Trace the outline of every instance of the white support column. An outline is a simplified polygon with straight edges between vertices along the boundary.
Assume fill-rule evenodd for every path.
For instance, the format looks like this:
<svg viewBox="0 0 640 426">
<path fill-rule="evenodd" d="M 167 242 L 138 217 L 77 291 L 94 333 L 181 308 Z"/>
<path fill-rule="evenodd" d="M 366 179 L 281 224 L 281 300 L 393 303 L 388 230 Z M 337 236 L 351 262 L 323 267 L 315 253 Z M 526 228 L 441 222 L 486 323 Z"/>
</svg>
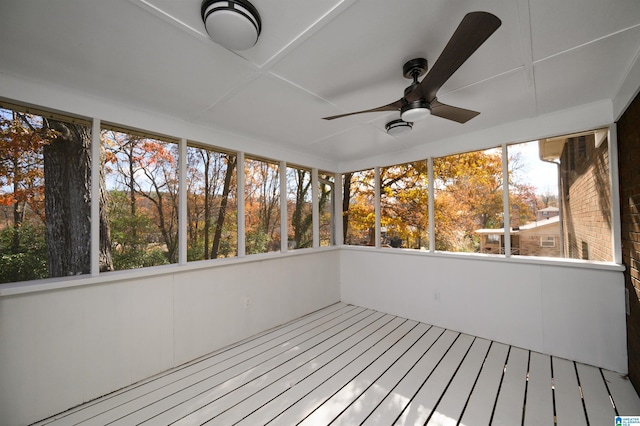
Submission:
<svg viewBox="0 0 640 426">
<path fill-rule="evenodd" d="M 333 195 L 335 199 L 334 208 L 334 219 L 335 229 L 333 230 L 334 236 L 335 245 L 339 246 L 344 244 L 343 225 L 342 201 L 343 185 L 342 173 L 336 173 L 334 181 L 334 193 Z"/>
<path fill-rule="evenodd" d="M 281 246 L 281 252 L 286 253 L 288 249 L 288 222 L 287 177 L 287 164 L 285 161 L 281 161 L 279 167 L 280 191 L 280 224 Z"/>
<path fill-rule="evenodd" d="M 313 238 L 312 247 L 315 248 L 319 247 L 320 238 L 319 237 L 319 220 L 320 216 L 319 207 L 319 188 L 318 169 L 314 167 L 311 171 L 312 202 L 312 234 Z"/>
<path fill-rule="evenodd" d="M 183 265 L 187 265 L 187 184 L 187 140 L 183 138 L 179 142 L 179 183 L 178 194 L 179 198 L 178 211 L 178 237 L 179 245 L 178 249 L 179 257 L 179 264 Z"/>
<path fill-rule="evenodd" d="M 508 151 L 507 144 L 502 144 L 502 166 L 503 190 L 504 232 L 504 248 L 506 257 L 511 257 L 510 222 L 509 197 L 509 186 Z"/>
<path fill-rule="evenodd" d="M 428 161 L 428 208 L 429 234 L 429 252 L 433 253 L 435 250 L 435 226 L 434 221 L 435 219 L 434 204 L 435 191 L 434 182 L 433 157 L 429 157 L 427 161 Z"/>
<path fill-rule="evenodd" d="M 608 132 L 609 168 L 610 172 L 609 174 L 611 194 L 612 236 L 612 258 L 614 263 L 622 264 L 622 252 L 621 219 L 620 203 L 619 184 L 619 180 L 617 138 L 617 125 L 614 123 L 609 126 Z"/>
<path fill-rule="evenodd" d="M 374 246 L 377 248 L 381 248 L 381 192 L 380 171 L 380 167 L 375 167 L 374 170 L 375 198 L 374 203 L 375 225 L 375 241 Z"/>
<path fill-rule="evenodd" d="M 95 276 L 99 275 L 100 263 L 100 193 L 100 173 L 102 165 L 101 162 L 101 121 L 97 118 L 93 118 L 92 124 L 91 143 L 91 256 L 91 275 Z"/>
<path fill-rule="evenodd" d="M 237 157 L 237 221 L 237 230 L 238 234 L 237 236 L 238 248 L 237 246 L 238 257 L 244 257 L 246 253 L 245 226 L 245 159 L 244 152 L 238 152 Z"/>
</svg>

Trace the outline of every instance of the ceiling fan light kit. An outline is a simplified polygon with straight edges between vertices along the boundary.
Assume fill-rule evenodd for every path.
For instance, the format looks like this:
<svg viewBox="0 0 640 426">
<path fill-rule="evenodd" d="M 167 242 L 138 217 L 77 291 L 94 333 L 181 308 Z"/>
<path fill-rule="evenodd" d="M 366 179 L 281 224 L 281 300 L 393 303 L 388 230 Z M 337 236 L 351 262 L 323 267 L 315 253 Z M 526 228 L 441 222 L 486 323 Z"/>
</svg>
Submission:
<svg viewBox="0 0 640 426">
<path fill-rule="evenodd" d="M 413 101 L 406 104 L 401 107 L 401 119 L 407 122 L 414 122 L 426 119 L 431 113 L 430 107 L 428 103 L 421 99 L 419 100 Z"/>
<path fill-rule="evenodd" d="M 252 47 L 256 44 L 261 31 L 261 21 L 260 16 L 256 8 L 248 0 L 204 0 L 201 6 L 201 15 L 207 32 L 213 41 L 230 50 L 245 50 Z"/>
<path fill-rule="evenodd" d="M 413 123 L 405 121 L 401 119 L 393 120 L 386 124 L 386 130 L 389 135 L 395 136 L 405 134 L 411 131 L 412 127 L 413 127 Z"/>
</svg>

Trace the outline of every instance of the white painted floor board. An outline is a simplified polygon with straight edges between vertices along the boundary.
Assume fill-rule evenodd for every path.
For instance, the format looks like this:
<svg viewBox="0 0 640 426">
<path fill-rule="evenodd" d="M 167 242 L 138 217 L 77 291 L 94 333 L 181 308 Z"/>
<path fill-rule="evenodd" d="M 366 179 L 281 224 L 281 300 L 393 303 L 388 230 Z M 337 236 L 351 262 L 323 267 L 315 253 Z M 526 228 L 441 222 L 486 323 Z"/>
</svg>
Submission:
<svg viewBox="0 0 640 426">
<path fill-rule="evenodd" d="M 556 413 L 556 419 L 558 426 L 578 426 L 587 425 L 586 415 L 577 378 L 575 364 L 571 361 L 553 357 L 553 372 L 554 390 Z"/>
<path fill-rule="evenodd" d="M 352 361 L 364 351 L 373 339 L 372 338 L 360 341 L 356 340 L 352 342 L 353 346 L 343 352 L 327 363 L 320 365 L 315 372 L 299 382 L 296 382 L 292 392 L 287 392 L 280 395 L 268 404 L 263 406 L 255 412 L 251 413 L 239 423 L 245 425 L 252 425 L 264 423 L 266 419 L 272 419 L 280 415 L 294 405 L 298 403 L 297 411 L 307 401 L 312 399 L 311 394 L 345 366 L 350 361 Z"/>
<path fill-rule="evenodd" d="M 435 327 L 431 327 L 424 324 L 419 324 L 427 329 L 420 337 L 413 346 L 402 355 L 395 364 L 388 369 L 379 379 L 362 394 L 343 412 L 337 417 L 332 425 L 342 425 L 347 426 L 363 422 L 366 418 L 393 390 L 408 371 L 408 367 L 415 364 L 442 333 L 442 329 Z"/>
<path fill-rule="evenodd" d="M 157 401 L 163 398 L 170 386 L 182 381 L 183 386 L 189 386 L 193 379 L 198 380 L 206 373 L 213 374 L 256 356 L 268 349 L 281 344 L 286 344 L 297 336 L 316 330 L 337 318 L 348 318 L 356 314 L 362 313 L 365 309 L 338 303 L 321 310 L 284 325 L 274 330 L 268 331 L 244 340 L 220 351 L 210 356 L 206 356 L 163 374 L 108 395 L 101 399 L 83 405 L 77 409 L 67 412 L 57 425 L 73 425 L 83 421 L 85 425 L 97 424 L 105 424 L 116 419 L 122 413 L 128 410 L 132 411 L 146 401 L 151 402 Z M 96 419 L 92 421 L 94 415 Z"/>
<path fill-rule="evenodd" d="M 488 340 L 476 338 L 473 343 L 459 370 L 455 375 L 449 387 L 427 423 L 430 426 L 439 426 L 456 425 L 461 416 L 467 402 L 468 398 L 461 397 L 461 395 L 470 395 L 472 388 L 475 383 L 489 350 L 491 342 Z"/>
<path fill-rule="evenodd" d="M 349 317 L 340 323 L 341 317 L 328 321 L 314 328 L 312 333 L 299 334 L 286 343 L 277 345 L 253 357 L 207 377 L 202 378 L 194 384 L 187 386 L 179 385 L 165 391 L 168 395 L 162 399 L 152 402 L 141 407 L 136 407 L 136 411 L 129 413 L 119 418 L 114 424 L 130 425 L 145 422 L 164 425 L 177 420 L 194 410 L 211 404 L 228 393 L 232 392 L 264 374 L 281 363 L 296 356 L 302 348 L 306 348 L 318 341 L 350 327 L 357 327 L 360 323 L 369 321 L 373 318 L 382 317 L 381 313 L 364 311 Z"/>
<path fill-rule="evenodd" d="M 467 426 L 474 426 L 489 425 L 500 388 L 509 350 L 509 346 L 493 342 L 483 365 L 477 381 L 472 391 L 462 417 L 461 423 Z"/>
<path fill-rule="evenodd" d="M 365 368 L 383 353 L 384 349 L 384 344 L 378 344 L 382 339 L 380 337 L 386 338 L 388 334 L 396 328 L 395 323 L 391 327 L 387 327 L 379 331 L 382 336 L 376 336 L 375 341 L 361 349 L 359 348 L 353 351 L 354 358 L 349 358 L 349 362 L 325 380 L 322 384 L 311 391 L 302 399 L 274 419 L 274 424 L 287 425 L 297 424 L 303 420 L 331 398 L 335 392 L 344 386 L 361 372 Z"/>
<path fill-rule="evenodd" d="M 615 417 L 615 412 L 610 400 L 603 378 L 599 369 L 576 363 L 577 370 L 587 414 L 588 420 L 590 425 L 603 425 L 610 424 L 612 419 Z M 598 404 L 595 402 L 606 400 L 607 404 Z"/>
<path fill-rule="evenodd" d="M 303 425 L 328 424 L 334 420 L 340 413 L 348 407 L 373 383 L 388 369 L 413 342 L 410 340 L 403 344 L 397 344 L 415 327 L 415 323 L 404 324 L 396 330 L 400 333 L 392 338 L 399 337 L 395 344 L 389 348 L 356 376 L 345 384 L 339 391 L 332 395 L 326 403 L 322 405 L 300 423 Z"/>
<path fill-rule="evenodd" d="M 523 415 L 523 406 L 526 387 L 526 377 L 528 369 L 529 351 L 514 347 L 511 347 L 504 373 L 492 422 L 492 424 L 497 425 L 511 426 L 521 424 Z"/>
<path fill-rule="evenodd" d="M 602 372 L 606 381 L 617 411 L 617 414 L 621 416 L 638 416 L 640 412 L 640 400 L 636 396 L 635 391 L 628 377 L 619 373 L 606 370 L 602 370 Z"/>
<path fill-rule="evenodd" d="M 531 352 L 530 357 L 525 406 L 524 415 L 524 426 L 536 426 L 550 424 L 554 424 L 554 417 L 552 387 L 551 361 L 549 356 L 538 353 Z"/>
<path fill-rule="evenodd" d="M 408 372 L 403 378 L 398 385 L 382 402 L 363 423 L 371 425 L 390 424 L 394 424 L 406 407 L 410 404 L 413 397 L 419 390 L 425 380 L 429 378 L 437 366 L 451 347 L 459 335 L 458 333 L 446 330 L 442 334 L 430 348 L 425 352 L 421 358 Z"/>
<path fill-rule="evenodd" d="M 38 425 L 187 425 L 262 425 L 359 425 L 425 424 L 432 425 L 553 425 L 555 420 L 557 425 L 613 424 L 614 414 L 640 416 L 640 400 L 627 378 L 617 373 L 525 350 L 359 307 L 338 303 L 247 339 L 159 375 L 42 421 Z"/>
<path fill-rule="evenodd" d="M 352 324 L 347 328 L 339 327 L 327 330 L 301 343 L 292 345 L 288 350 L 279 356 L 260 363 L 250 370 L 246 370 L 231 380 L 216 385 L 215 389 L 211 388 L 196 404 L 192 398 L 185 398 L 182 403 L 156 417 L 148 424 L 165 425 L 180 420 L 179 424 L 200 424 L 231 408 L 281 378 L 291 371 L 296 369 L 335 344 L 342 342 L 354 332 L 362 330 L 364 324 L 370 325 L 385 321 L 390 322 L 400 320 L 389 316 L 383 316 L 379 313 L 375 313 Z M 190 412 L 189 416 L 181 416 L 182 412 Z M 366 321 L 374 319 L 370 324 Z M 338 334 L 334 334 L 337 330 L 341 330 Z"/>
<path fill-rule="evenodd" d="M 444 393 L 470 348 L 473 341 L 473 337 L 466 335 L 459 335 L 454 343 L 430 376 L 425 380 L 420 388 L 413 397 L 411 402 L 405 409 L 399 418 L 395 423 L 400 425 L 407 424 L 425 424 L 429 418 Z"/>
</svg>

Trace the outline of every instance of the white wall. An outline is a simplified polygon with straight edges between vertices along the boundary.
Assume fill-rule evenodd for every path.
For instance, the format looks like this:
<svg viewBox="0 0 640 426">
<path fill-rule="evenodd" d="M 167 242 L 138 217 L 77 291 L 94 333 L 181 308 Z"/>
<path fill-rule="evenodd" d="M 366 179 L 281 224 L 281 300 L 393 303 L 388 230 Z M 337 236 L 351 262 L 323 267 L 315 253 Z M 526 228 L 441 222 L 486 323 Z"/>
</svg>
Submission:
<svg viewBox="0 0 640 426">
<path fill-rule="evenodd" d="M 346 247 L 336 249 L 308 251 L 221 263 L 205 267 L 172 267 L 163 272 L 103 282 L 88 277 L 84 285 L 62 283 L 47 281 L 49 290 L 10 295 L 33 287 L 7 287 L 0 299 L 0 425 L 28 424 L 150 376 L 340 300 L 505 343 L 626 373 L 627 369 L 623 274 L 618 266 L 500 259 L 479 255 L 448 255 L 417 253 L 413 251 Z"/>
<path fill-rule="evenodd" d="M 627 372 L 624 283 L 622 268 L 614 266 L 574 265 L 561 266 L 548 262 L 526 263 L 511 259 L 492 259 L 487 256 L 441 255 L 437 254 L 411 253 L 403 250 L 358 248 L 353 247 L 340 250 L 340 273 L 342 301 L 528 349 L 609 369 L 623 373 Z"/>
<path fill-rule="evenodd" d="M 0 297 L 0 425 L 28 424 L 158 373 L 250 336 L 339 301 L 338 250 L 324 250 L 280 256 L 266 256 L 262 259 L 195 269 L 174 267 L 172 272 L 117 281 L 78 286 Z"/>
</svg>

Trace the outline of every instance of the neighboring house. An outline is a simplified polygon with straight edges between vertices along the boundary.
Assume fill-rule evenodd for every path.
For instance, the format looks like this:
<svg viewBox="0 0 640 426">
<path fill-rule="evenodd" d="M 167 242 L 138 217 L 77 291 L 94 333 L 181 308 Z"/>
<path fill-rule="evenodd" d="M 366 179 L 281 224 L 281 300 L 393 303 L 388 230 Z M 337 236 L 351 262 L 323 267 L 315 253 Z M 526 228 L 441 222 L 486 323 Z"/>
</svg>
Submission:
<svg viewBox="0 0 640 426">
<path fill-rule="evenodd" d="M 559 216 L 559 208 L 557 207 L 547 207 L 537 211 L 536 218 L 538 221 L 547 219 L 551 218 L 555 216 Z"/>
<path fill-rule="evenodd" d="M 539 140 L 540 160 L 558 163 L 560 178 L 560 188 L 559 192 L 563 250 L 563 257 L 603 261 L 612 261 L 612 224 L 610 200 L 608 142 L 606 132 L 591 132 L 568 138 L 564 137 Z"/>
<path fill-rule="evenodd" d="M 562 137 L 539 140 L 539 155 L 541 160 L 558 164 L 559 177 L 559 194 L 560 208 L 548 207 L 537 212 L 537 221 L 523 226 L 517 227 L 517 218 L 513 220 L 511 233 L 511 254 L 576 258 L 587 260 L 612 261 L 612 224 L 610 198 L 608 144 L 606 132 L 587 132 L 570 137 Z M 480 229 L 475 232 L 481 235 L 480 253 L 504 253 L 504 229 Z"/>
<path fill-rule="evenodd" d="M 528 223 L 516 229 L 512 228 L 510 231 L 511 247 L 511 254 L 516 255 L 535 256 L 556 257 L 560 257 L 560 225 L 559 216 L 556 214 L 550 218 Z M 499 229 L 480 229 L 475 232 L 480 235 L 480 252 L 492 254 L 504 254 L 504 228 Z"/>
</svg>

